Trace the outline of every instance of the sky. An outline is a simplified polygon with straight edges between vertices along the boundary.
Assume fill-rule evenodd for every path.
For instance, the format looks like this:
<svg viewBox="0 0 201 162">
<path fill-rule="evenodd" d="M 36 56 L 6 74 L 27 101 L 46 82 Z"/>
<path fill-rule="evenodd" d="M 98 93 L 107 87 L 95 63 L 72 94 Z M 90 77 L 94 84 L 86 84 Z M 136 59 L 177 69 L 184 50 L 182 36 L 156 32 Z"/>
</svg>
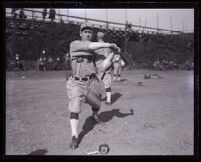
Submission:
<svg viewBox="0 0 201 162">
<path fill-rule="evenodd" d="M 195 30 L 194 29 L 194 10 L 192 9 L 127 9 L 127 21 L 131 23 L 136 25 L 140 25 L 152 27 L 157 27 L 167 29 L 171 29 L 171 25 L 170 24 L 172 24 L 172 28 L 174 30 L 182 30 L 182 18 L 183 20 L 183 29 L 186 31 L 190 30 L 191 31 Z M 111 21 L 125 23 L 126 13 L 125 9 L 108 9 L 107 14 L 108 12 L 108 21 Z M 106 8 L 105 10 L 101 9 L 86 9 L 86 17 L 91 18 L 103 20 L 106 20 Z M 83 16 L 84 18 L 84 9 L 70 9 L 69 13 L 70 15 Z M 158 26 L 157 23 L 157 13 L 158 15 Z M 172 23 L 170 23 L 170 22 L 172 18 Z M 65 11 L 61 11 L 64 12 L 65 14 Z"/>
<path fill-rule="evenodd" d="M 159 28 L 170 30 L 182 31 L 187 32 L 193 32 L 194 30 L 194 9 L 167 9 L 153 9 L 155 8 L 149 9 L 96 9 L 81 9 L 75 8 L 77 9 L 70 8 L 72 9 L 56 9 L 56 13 L 59 13 L 65 15 L 69 14 L 70 16 L 74 16 L 90 18 L 95 19 L 102 20 L 106 21 L 106 20 L 114 22 L 125 23 L 126 20 L 134 25 L 138 25 L 150 27 Z M 42 11 L 43 10 L 39 8 L 37 9 L 35 8 L 34 10 Z M 5 10 L 9 12 L 10 9 Z"/>
</svg>

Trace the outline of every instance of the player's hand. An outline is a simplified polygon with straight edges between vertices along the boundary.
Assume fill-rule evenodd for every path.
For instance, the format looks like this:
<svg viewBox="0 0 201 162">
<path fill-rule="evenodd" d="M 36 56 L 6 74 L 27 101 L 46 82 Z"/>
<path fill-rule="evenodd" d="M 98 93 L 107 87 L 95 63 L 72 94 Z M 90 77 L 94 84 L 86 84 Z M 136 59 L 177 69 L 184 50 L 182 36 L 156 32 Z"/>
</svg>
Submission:
<svg viewBox="0 0 201 162">
<path fill-rule="evenodd" d="M 118 52 L 120 51 L 120 48 L 114 43 L 109 44 L 112 45 L 110 47 L 113 51 Z"/>
<path fill-rule="evenodd" d="M 118 46 L 117 48 L 117 52 L 120 53 L 121 51 L 121 50 Z"/>
</svg>

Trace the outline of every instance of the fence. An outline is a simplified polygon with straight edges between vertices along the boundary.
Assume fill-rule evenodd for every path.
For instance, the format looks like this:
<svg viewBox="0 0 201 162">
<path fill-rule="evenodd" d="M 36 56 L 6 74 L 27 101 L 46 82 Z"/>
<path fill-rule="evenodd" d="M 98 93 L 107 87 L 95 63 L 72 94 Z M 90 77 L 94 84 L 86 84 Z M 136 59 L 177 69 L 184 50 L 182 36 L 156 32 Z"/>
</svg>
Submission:
<svg viewBox="0 0 201 162">
<path fill-rule="evenodd" d="M 75 16 L 71 16 L 58 13 L 56 13 L 55 16 L 55 22 L 59 22 L 61 21 L 64 23 L 69 23 L 80 24 L 87 21 L 90 22 L 96 27 L 101 29 L 102 28 L 121 31 L 126 31 L 128 28 L 128 24 L 109 21 L 99 20 L 90 18 L 86 18 Z M 177 31 L 159 28 L 157 28 L 145 26 L 130 24 L 129 25 L 129 30 L 137 31 L 147 33 L 145 32 L 155 34 L 153 33 L 172 34 L 179 34 L 183 33 L 181 31 Z M 43 20 L 42 13 L 44 12 L 40 11 L 31 9 L 24 9 L 24 12 L 25 10 L 27 16 L 27 20 L 36 20 L 41 21 Z M 6 18 L 12 17 L 12 13 L 8 11 L 6 11 Z M 51 20 L 47 18 L 43 21 L 50 22 Z M 69 20 L 72 19 L 72 21 Z"/>
</svg>

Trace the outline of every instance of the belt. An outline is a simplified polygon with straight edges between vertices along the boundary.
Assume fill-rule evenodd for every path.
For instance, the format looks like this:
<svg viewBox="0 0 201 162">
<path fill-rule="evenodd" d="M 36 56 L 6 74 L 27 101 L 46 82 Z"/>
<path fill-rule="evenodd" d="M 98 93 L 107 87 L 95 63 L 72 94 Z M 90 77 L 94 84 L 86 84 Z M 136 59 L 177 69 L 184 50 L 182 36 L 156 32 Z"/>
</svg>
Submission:
<svg viewBox="0 0 201 162">
<path fill-rule="evenodd" d="M 87 77 L 82 77 L 72 76 L 75 80 L 86 81 L 88 81 L 95 77 L 95 75 L 91 75 Z"/>
</svg>

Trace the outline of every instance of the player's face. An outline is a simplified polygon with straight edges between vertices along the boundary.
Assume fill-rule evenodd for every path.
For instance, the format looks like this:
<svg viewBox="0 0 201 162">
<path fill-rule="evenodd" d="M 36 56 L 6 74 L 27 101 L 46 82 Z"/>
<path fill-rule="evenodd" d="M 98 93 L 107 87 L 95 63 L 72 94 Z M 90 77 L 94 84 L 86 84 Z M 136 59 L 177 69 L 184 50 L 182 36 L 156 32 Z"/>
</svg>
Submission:
<svg viewBox="0 0 201 162">
<path fill-rule="evenodd" d="M 91 29 L 84 29 L 84 30 L 80 32 L 80 37 L 81 35 L 82 40 L 87 40 L 91 41 L 92 40 L 93 32 Z"/>
</svg>

